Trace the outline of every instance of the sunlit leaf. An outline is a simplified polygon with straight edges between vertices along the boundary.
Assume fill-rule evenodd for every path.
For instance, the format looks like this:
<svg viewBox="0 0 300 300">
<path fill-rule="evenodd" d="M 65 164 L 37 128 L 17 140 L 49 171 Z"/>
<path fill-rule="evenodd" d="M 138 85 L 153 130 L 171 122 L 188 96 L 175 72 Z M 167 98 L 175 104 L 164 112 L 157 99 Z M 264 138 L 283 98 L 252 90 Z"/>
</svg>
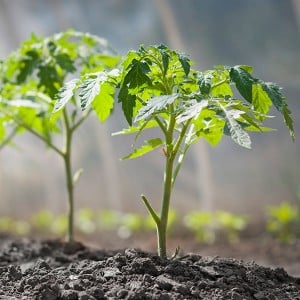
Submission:
<svg viewBox="0 0 300 300">
<path fill-rule="evenodd" d="M 151 115 L 158 111 L 162 110 L 163 109 L 167 109 L 167 105 L 172 103 L 180 96 L 177 94 L 174 94 L 170 95 L 164 95 L 151 98 L 147 103 L 147 104 L 140 109 L 135 119 L 135 121 L 140 121 L 138 120 L 146 119 Z"/>
<path fill-rule="evenodd" d="M 231 79 L 235 84 L 237 88 L 240 93 L 247 101 L 251 103 L 252 101 L 252 85 L 255 81 L 255 80 L 248 72 L 243 66 L 236 66 L 231 68 L 230 73 L 230 77 Z"/>
<path fill-rule="evenodd" d="M 146 75 L 151 70 L 146 62 L 142 62 L 135 59 L 134 59 L 129 67 L 129 70 L 126 75 L 124 79 L 124 84 L 128 85 L 128 88 L 132 94 L 138 92 L 139 88 L 145 84 L 151 84 L 151 82 L 150 78 Z"/>
<path fill-rule="evenodd" d="M 205 95 L 210 93 L 212 82 L 212 77 L 211 73 L 207 73 L 209 74 L 201 74 L 198 79 L 198 83 L 201 93 Z"/>
<path fill-rule="evenodd" d="M 92 106 L 100 122 L 104 122 L 109 116 L 113 108 L 114 103 L 114 99 L 113 96 L 115 91 L 113 87 L 106 83 L 102 83 L 100 93 L 95 97 L 92 103 Z"/>
<path fill-rule="evenodd" d="M 56 97 L 57 100 L 55 104 L 53 112 L 55 113 L 56 112 L 62 109 L 70 100 L 74 95 L 74 90 L 77 85 L 77 84 L 79 81 L 79 79 L 73 79 L 65 84 L 59 91 L 59 92 Z"/>
<path fill-rule="evenodd" d="M 126 156 L 122 158 L 122 160 L 131 159 L 139 157 L 144 155 L 163 145 L 163 141 L 159 138 L 154 138 L 156 139 L 152 139 L 145 141 L 145 143 L 141 148 L 137 149 L 136 148 L 133 152 Z"/>
<path fill-rule="evenodd" d="M 181 123 L 193 118 L 196 118 L 201 112 L 203 108 L 207 107 L 208 103 L 208 100 L 203 100 L 199 102 L 195 101 L 192 105 L 188 106 L 187 107 L 176 119 L 178 123 Z"/>
<path fill-rule="evenodd" d="M 267 93 L 265 92 L 260 84 L 253 84 L 252 87 L 252 98 L 253 96 L 252 103 L 253 105 L 255 110 L 263 114 L 267 114 L 272 104 L 272 102 L 269 97 Z"/>
<path fill-rule="evenodd" d="M 119 92 L 118 97 L 118 101 L 122 103 L 122 109 L 126 119 L 129 125 L 132 125 L 133 111 L 134 108 L 136 104 L 136 96 L 134 95 L 129 94 L 129 92 L 127 86 L 122 86 Z"/>
<path fill-rule="evenodd" d="M 184 71 L 186 76 L 188 76 L 190 71 L 190 59 L 185 55 L 181 53 L 179 53 L 178 56 L 180 62 Z"/>
<path fill-rule="evenodd" d="M 100 92 L 100 86 L 107 78 L 107 74 L 102 72 L 91 78 L 86 79 L 82 82 L 79 87 L 80 91 L 79 96 L 82 110 L 84 110 L 93 102 L 95 98 Z"/>
</svg>

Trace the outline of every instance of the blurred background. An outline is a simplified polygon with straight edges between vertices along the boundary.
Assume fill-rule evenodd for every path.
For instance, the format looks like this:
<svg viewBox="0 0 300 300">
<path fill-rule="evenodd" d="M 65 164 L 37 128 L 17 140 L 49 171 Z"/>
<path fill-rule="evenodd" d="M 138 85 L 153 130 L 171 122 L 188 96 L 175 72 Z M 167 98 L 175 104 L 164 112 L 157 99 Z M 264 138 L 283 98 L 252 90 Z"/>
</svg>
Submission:
<svg viewBox="0 0 300 300">
<path fill-rule="evenodd" d="M 252 134 L 253 150 L 244 150 L 225 137 L 215 149 L 203 142 L 192 147 L 176 184 L 172 205 L 179 212 L 203 209 L 212 210 L 223 209 L 238 213 L 250 214 L 253 218 L 259 220 L 266 205 L 287 201 L 300 201 L 300 107 L 299 103 L 300 85 L 300 0 L 259 0 L 243 1 L 229 0 L 225 1 L 211 0 L 93 0 L 84 1 L 76 0 L 0 0 L 0 59 L 3 59 L 33 33 L 45 36 L 70 28 L 95 34 L 107 39 L 118 53 L 124 54 L 131 49 L 135 49 L 141 44 L 149 45 L 162 43 L 187 53 L 195 63 L 195 68 L 208 69 L 216 65 L 228 65 L 247 64 L 254 67 L 254 76 L 264 80 L 277 82 L 283 88 L 295 121 L 296 143 L 292 142 L 280 116 L 269 121 L 268 125 L 279 130 L 264 135 Z M 83 168 L 84 172 L 77 185 L 75 193 L 76 208 L 89 207 L 95 209 L 107 209 L 147 213 L 139 198 L 142 192 L 154 203 L 155 208 L 159 208 L 163 175 L 163 156 L 158 150 L 142 158 L 123 162 L 118 159 L 130 153 L 133 137 L 110 137 L 112 133 L 126 126 L 120 111 L 116 110 L 105 125 L 100 125 L 95 117 L 88 120 L 79 130 L 74 140 L 73 162 L 75 168 Z M 26 217 L 46 207 L 56 214 L 64 211 L 66 202 L 63 167 L 60 158 L 46 150 L 39 140 L 28 134 L 24 134 L 16 139 L 14 147 L 7 147 L 0 152 L 0 216 Z"/>
</svg>

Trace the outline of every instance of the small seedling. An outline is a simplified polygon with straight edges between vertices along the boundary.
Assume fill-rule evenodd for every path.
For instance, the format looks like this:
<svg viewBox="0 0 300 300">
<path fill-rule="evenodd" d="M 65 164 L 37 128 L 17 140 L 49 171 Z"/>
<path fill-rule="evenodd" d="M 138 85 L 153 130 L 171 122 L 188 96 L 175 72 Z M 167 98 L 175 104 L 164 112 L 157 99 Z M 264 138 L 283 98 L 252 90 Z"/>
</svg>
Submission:
<svg viewBox="0 0 300 300">
<path fill-rule="evenodd" d="M 275 237 L 282 242 L 289 243 L 287 242 L 292 242 L 296 239 L 300 237 L 300 212 L 299 207 L 288 202 L 283 202 L 277 205 L 268 206 L 266 211 L 267 215 L 266 230 Z"/>
<path fill-rule="evenodd" d="M 247 224 L 247 219 L 245 216 L 224 211 L 218 211 L 214 213 L 205 211 L 191 211 L 184 216 L 184 224 L 188 229 L 194 233 L 195 237 L 198 241 L 210 244 L 215 242 L 217 234 L 220 234 L 225 237 L 228 242 L 232 243 L 239 241 L 239 233 L 246 228 Z"/>
<path fill-rule="evenodd" d="M 146 141 L 142 147 L 136 148 L 123 159 L 131 159 L 139 157 L 158 148 L 163 150 L 165 161 L 165 167 L 163 183 L 163 193 L 160 212 L 157 213 L 146 196 L 142 195 L 141 198 L 156 224 L 158 237 L 158 254 L 162 257 L 167 257 L 167 230 L 170 204 L 173 188 L 178 174 L 182 166 L 186 154 L 191 145 L 204 138 L 213 146 L 217 145 L 225 134 L 230 136 L 235 143 L 245 148 L 251 148 L 251 141 L 248 131 L 264 132 L 272 130 L 262 126 L 272 105 L 281 113 L 293 139 L 294 135 L 293 124 L 287 104 L 277 84 L 265 82 L 252 76 L 252 66 L 219 66 L 212 70 L 202 72 L 191 69 L 192 61 L 185 55 L 161 45 L 146 48 L 142 46 L 138 51 L 130 51 L 126 56 L 119 72 L 108 73 L 104 72 L 99 73 L 90 79 L 98 89 L 86 90 L 86 98 L 82 95 L 80 101 L 85 109 L 88 102 L 94 105 L 105 102 L 105 98 L 101 97 L 101 93 L 109 88 L 118 88 L 118 101 L 121 105 L 129 127 L 119 134 L 136 134 L 135 140 L 146 130 L 150 128 L 158 128 L 162 134 Z M 80 83 L 84 82 L 87 78 L 82 77 Z M 239 93 L 235 96 L 235 87 Z M 70 89 L 73 95 L 76 90 Z"/>
<path fill-rule="evenodd" d="M 42 141 L 48 148 L 63 158 L 68 196 L 68 226 L 67 241 L 73 241 L 74 197 L 74 186 L 80 175 L 81 169 L 73 174 L 71 162 L 72 144 L 73 135 L 78 128 L 90 115 L 92 107 L 82 113 L 74 97 L 69 95 L 66 89 L 60 90 L 71 76 L 111 69 L 118 63 L 119 59 L 104 39 L 88 34 L 70 30 L 50 37 L 43 38 L 32 35 L 30 39 L 22 43 L 21 47 L 10 55 L 1 65 L 0 76 L 1 93 L 0 102 L 1 107 L 0 124 L 0 146 L 5 145 L 18 133 L 26 131 L 32 134 Z M 97 106 L 93 107 L 101 122 L 110 115 L 112 104 L 104 108 Z M 53 138 L 56 133 L 62 138 L 62 145 L 58 145 L 57 140 Z M 67 83 L 67 88 L 71 89 L 76 83 L 76 79 Z M 55 104 L 55 96 L 59 91 L 60 101 Z M 86 93 L 87 86 L 81 86 L 83 93 Z M 69 106 L 65 107 L 65 102 L 69 102 Z M 8 127 L 8 134 L 4 133 Z"/>
</svg>

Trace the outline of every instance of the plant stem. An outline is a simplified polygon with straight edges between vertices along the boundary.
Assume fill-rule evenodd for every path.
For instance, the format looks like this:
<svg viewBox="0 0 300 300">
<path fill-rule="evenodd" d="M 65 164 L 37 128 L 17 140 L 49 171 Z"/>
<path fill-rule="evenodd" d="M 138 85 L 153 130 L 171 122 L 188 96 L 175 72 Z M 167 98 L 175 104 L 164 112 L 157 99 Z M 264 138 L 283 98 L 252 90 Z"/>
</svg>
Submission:
<svg viewBox="0 0 300 300">
<path fill-rule="evenodd" d="M 166 240 L 168 220 L 170 202 L 172 190 L 173 184 L 172 186 L 173 170 L 174 160 L 176 156 L 176 153 L 174 153 L 173 137 L 174 129 L 176 121 L 175 117 L 172 113 L 175 108 L 171 105 L 169 109 L 171 113 L 169 122 L 167 130 L 165 137 L 166 137 L 166 157 L 164 179 L 163 194 L 162 205 L 161 210 L 160 221 L 157 225 L 158 243 L 158 253 L 160 257 L 165 258 L 167 257 L 167 253 L 166 248 L 167 250 Z"/>
<path fill-rule="evenodd" d="M 173 155 L 171 156 L 166 158 L 165 170 L 164 179 L 164 189 L 162 205 L 160 218 L 160 222 L 157 224 L 158 242 L 158 252 L 159 256 L 165 258 L 167 255 L 166 248 L 167 250 L 166 240 L 168 220 L 169 209 L 170 201 L 172 190 L 172 180 L 174 159 Z"/>
<path fill-rule="evenodd" d="M 64 137 L 64 153 L 62 157 L 63 157 L 64 163 L 65 168 L 66 182 L 68 197 L 68 222 L 67 241 L 71 243 L 74 239 L 74 234 L 73 230 L 74 224 L 74 185 L 72 173 L 71 162 L 71 151 L 72 135 L 72 131 L 70 128 L 69 120 L 67 114 L 66 109 L 64 109 L 63 112 Z"/>
</svg>

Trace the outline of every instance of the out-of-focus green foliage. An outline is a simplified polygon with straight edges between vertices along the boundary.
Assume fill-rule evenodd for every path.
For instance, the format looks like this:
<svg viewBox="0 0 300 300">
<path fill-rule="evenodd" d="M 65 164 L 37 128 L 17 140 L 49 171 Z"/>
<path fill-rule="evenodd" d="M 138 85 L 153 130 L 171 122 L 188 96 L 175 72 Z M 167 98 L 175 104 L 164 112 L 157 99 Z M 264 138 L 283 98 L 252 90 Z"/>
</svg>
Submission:
<svg viewBox="0 0 300 300">
<path fill-rule="evenodd" d="M 73 134 L 77 129 L 88 117 L 92 111 L 91 107 L 84 112 L 70 90 L 74 89 L 78 80 L 74 79 L 68 82 L 74 75 L 83 76 L 87 73 L 92 74 L 106 70 L 111 70 L 117 65 L 120 59 L 105 40 L 90 34 L 70 30 L 48 37 L 39 37 L 32 35 L 30 39 L 25 42 L 5 60 L 1 62 L 0 69 L 0 149 L 11 141 L 15 135 L 26 131 L 37 137 L 51 150 L 63 158 L 66 178 L 66 189 L 68 193 L 68 222 L 67 240 L 73 240 L 74 198 L 74 186 L 80 175 L 80 170 L 73 173 L 71 159 Z M 102 94 L 98 97 L 105 97 L 107 105 L 94 105 L 93 109 L 98 117 L 102 122 L 109 117 L 113 107 L 112 89 L 108 86 L 103 88 Z M 91 105 L 89 93 L 94 90 L 92 94 L 100 90 L 93 82 L 86 81 L 82 88 L 86 101 Z M 56 134 L 62 135 L 62 146 L 53 140 Z M 59 101 L 56 103 L 56 96 L 59 92 Z M 57 228 L 62 228 L 62 225 L 57 225 Z M 69 103 L 67 108 L 65 102 Z M 92 79 L 94 75 L 89 75 Z"/>
<path fill-rule="evenodd" d="M 229 242 L 238 242 L 240 233 L 245 229 L 248 224 L 246 216 L 231 213 L 226 211 L 218 211 L 214 213 L 210 212 L 202 211 L 192 211 L 184 217 L 184 223 L 186 227 L 194 233 L 195 237 L 198 241 L 210 244 L 214 242 L 218 234 L 226 237 Z"/>
<path fill-rule="evenodd" d="M 4 216 L 5 217 L 0 217 L 0 233 L 5 233 L 21 235 L 25 235 L 29 233 L 30 231 L 30 227 L 29 223 L 21 220 L 16 220 L 10 217 Z"/>
<path fill-rule="evenodd" d="M 293 205 L 288 202 L 283 202 L 278 205 L 273 205 L 266 208 L 267 219 L 266 224 L 266 230 L 273 236 L 279 240 L 283 242 L 293 242 L 295 239 L 300 238 L 300 211 L 299 206 Z"/>
</svg>

